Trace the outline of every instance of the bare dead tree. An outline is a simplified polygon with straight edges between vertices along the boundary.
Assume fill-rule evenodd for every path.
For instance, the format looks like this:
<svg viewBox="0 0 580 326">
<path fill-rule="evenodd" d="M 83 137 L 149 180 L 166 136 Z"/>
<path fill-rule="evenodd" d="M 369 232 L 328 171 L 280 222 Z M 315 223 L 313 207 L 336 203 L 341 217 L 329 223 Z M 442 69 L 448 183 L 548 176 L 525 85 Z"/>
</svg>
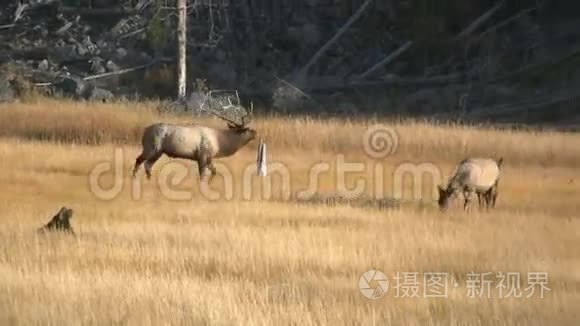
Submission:
<svg viewBox="0 0 580 326">
<path fill-rule="evenodd" d="M 177 73 L 178 77 L 178 88 L 177 95 L 178 99 L 183 100 L 186 98 L 187 72 L 186 53 L 187 43 L 187 0 L 178 0 L 178 29 L 177 33 L 178 59 L 178 69 Z"/>
</svg>

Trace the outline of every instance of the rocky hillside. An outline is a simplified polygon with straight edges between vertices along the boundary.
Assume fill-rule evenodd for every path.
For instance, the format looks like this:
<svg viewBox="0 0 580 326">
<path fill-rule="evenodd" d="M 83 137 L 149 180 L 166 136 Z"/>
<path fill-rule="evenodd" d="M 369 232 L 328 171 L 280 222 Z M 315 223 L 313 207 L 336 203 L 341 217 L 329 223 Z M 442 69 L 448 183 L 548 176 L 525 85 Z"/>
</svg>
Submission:
<svg viewBox="0 0 580 326">
<path fill-rule="evenodd" d="M 189 0 L 188 12 L 188 93 L 195 95 L 209 88 L 239 89 L 242 97 L 279 111 L 305 111 L 317 113 L 417 114 L 438 117 L 516 122 L 540 121 L 558 123 L 578 121 L 576 100 L 580 95 L 580 18 L 577 14 L 580 4 L 529 1 L 391 0 L 287 0 L 265 1 Z M 133 96 L 171 98 L 175 96 L 175 0 L 27 0 L 6 0 L 0 8 L 0 100 L 9 100 L 29 88 L 51 94 L 58 93 L 85 99 L 104 100 L 117 96 Z"/>
</svg>

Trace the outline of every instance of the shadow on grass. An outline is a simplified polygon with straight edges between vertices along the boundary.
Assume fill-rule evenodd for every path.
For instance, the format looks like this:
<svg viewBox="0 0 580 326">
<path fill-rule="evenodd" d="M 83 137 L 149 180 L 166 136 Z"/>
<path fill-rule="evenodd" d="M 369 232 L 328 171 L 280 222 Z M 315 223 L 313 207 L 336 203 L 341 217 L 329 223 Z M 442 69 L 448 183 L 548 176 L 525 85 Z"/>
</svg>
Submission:
<svg viewBox="0 0 580 326">
<path fill-rule="evenodd" d="M 319 206 L 349 206 L 361 208 L 366 208 L 382 210 L 397 208 L 401 208 L 403 203 L 398 200 L 393 198 L 376 198 L 366 195 L 354 196 L 333 192 L 327 193 L 316 193 L 309 196 L 299 196 L 295 195 L 287 199 L 273 199 L 274 202 L 308 205 Z"/>
</svg>

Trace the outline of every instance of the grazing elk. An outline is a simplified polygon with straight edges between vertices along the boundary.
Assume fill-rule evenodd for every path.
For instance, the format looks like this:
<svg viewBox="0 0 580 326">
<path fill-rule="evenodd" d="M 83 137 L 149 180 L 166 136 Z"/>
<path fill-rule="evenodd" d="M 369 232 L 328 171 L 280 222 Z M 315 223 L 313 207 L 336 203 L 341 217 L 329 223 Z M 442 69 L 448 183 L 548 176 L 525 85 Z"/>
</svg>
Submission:
<svg viewBox="0 0 580 326">
<path fill-rule="evenodd" d="M 151 179 L 151 169 L 154 163 L 164 154 L 172 158 L 180 158 L 192 160 L 197 162 L 200 177 L 200 181 L 204 181 L 206 167 L 211 171 L 208 184 L 216 174 L 216 169 L 213 164 L 213 159 L 231 156 L 251 141 L 257 137 L 257 132 L 250 128 L 246 127 L 253 112 L 253 104 L 250 111 L 241 118 L 241 123 L 237 123 L 210 110 L 212 114 L 228 122 L 228 129 L 218 129 L 200 125 L 184 126 L 166 123 L 156 123 L 145 128 L 142 138 L 142 152 L 136 159 L 133 171 L 134 178 L 140 166 L 144 162 L 145 171 L 148 179 Z M 230 98 L 228 97 L 229 105 L 222 108 L 225 109 L 233 107 Z"/>
<path fill-rule="evenodd" d="M 488 158 L 469 158 L 460 162 L 457 166 L 445 189 L 438 185 L 439 195 L 438 203 L 441 210 L 446 210 L 450 199 L 456 197 L 459 192 L 463 192 L 465 200 L 464 205 L 464 210 L 468 210 L 470 206 L 472 195 L 477 193 L 480 207 L 485 203 L 488 209 L 491 204 L 493 208 L 497 199 L 500 170 L 503 160 L 501 157 L 498 161 Z"/>
</svg>

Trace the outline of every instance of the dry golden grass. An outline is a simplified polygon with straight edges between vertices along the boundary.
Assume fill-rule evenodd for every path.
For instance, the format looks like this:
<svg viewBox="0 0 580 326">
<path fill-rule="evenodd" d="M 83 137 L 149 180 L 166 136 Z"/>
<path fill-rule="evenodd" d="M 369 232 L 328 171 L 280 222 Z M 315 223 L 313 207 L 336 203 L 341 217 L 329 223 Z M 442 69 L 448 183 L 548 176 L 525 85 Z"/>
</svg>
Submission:
<svg viewBox="0 0 580 326">
<path fill-rule="evenodd" d="M 446 179 L 457 161 L 469 155 L 504 156 L 500 194 L 496 210 L 464 213 L 459 206 L 442 215 L 426 190 L 422 201 L 412 201 L 410 183 L 404 183 L 405 204 L 382 210 L 378 205 L 327 205 L 284 199 L 280 178 L 273 177 L 272 198 L 260 198 L 260 178 L 253 176 L 254 193 L 247 201 L 242 197 L 244 169 L 255 169 L 255 143 L 219 163 L 233 174 L 234 198 L 213 201 L 201 196 L 194 163 L 163 158 L 153 168 L 154 179 L 148 182 L 140 172 L 141 195 L 133 198 L 134 185 L 128 175 L 138 151 L 140 128 L 156 120 L 193 123 L 192 118 L 156 114 L 153 104 L 125 104 L 94 105 L 46 100 L 31 103 L 0 106 L 0 269 L 0 324 L 120 324 L 269 325 L 273 324 L 328 325 L 577 325 L 580 317 L 576 309 L 580 304 L 580 222 L 578 218 L 580 187 L 580 136 L 574 134 L 509 132 L 451 126 L 437 126 L 422 122 L 400 122 L 387 124 L 399 134 L 397 152 L 377 161 L 365 155 L 362 144 L 367 127 L 380 121 L 350 121 L 257 117 L 254 125 L 265 139 L 272 162 L 285 164 L 291 177 L 289 187 L 292 194 L 306 188 L 313 165 L 328 162 L 331 171 L 320 175 L 317 191 L 325 193 L 337 190 L 337 157 L 342 154 L 347 162 L 364 163 L 365 171 L 347 174 L 346 185 L 352 189 L 356 178 L 365 181 L 367 199 L 376 196 L 375 185 L 383 183 L 385 197 L 393 194 L 394 171 L 403 162 L 431 162 Z M 472 272 L 520 272 L 523 298 L 500 298 L 500 290 L 492 285 L 490 298 L 468 298 L 467 273 Z M 123 188 L 112 200 L 102 200 L 91 188 L 89 175 L 101 163 L 114 161 L 115 149 L 120 149 L 122 168 L 118 171 Z M 35 232 L 62 206 L 73 207 L 76 237 L 57 234 L 41 236 Z M 359 277 L 370 268 L 384 271 L 391 282 L 386 296 L 376 300 L 366 299 L 358 289 Z M 424 298 L 423 274 L 442 271 L 458 286 L 449 285 L 447 298 Z M 419 272 L 419 298 L 398 298 L 394 277 L 397 272 Z M 168 172 L 188 171 L 187 178 L 171 189 L 187 190 L 191 197 L 173 201 L 164 194 L 158 179 Z M 527 272 L 548 272 L 550 291 L 526 299 Z M 113 186 L 114 172 L 103 174 L 102 187 Z M 218 176 L 212 188 L 224 191 L 223 179 Z M 200 122 L 218 126 L 222 123 L 210 118 Z M 374 174 L 379 163 L 384 176 Z M 424 189 L 433 189 L 428 179 Z"/>
</svg>

